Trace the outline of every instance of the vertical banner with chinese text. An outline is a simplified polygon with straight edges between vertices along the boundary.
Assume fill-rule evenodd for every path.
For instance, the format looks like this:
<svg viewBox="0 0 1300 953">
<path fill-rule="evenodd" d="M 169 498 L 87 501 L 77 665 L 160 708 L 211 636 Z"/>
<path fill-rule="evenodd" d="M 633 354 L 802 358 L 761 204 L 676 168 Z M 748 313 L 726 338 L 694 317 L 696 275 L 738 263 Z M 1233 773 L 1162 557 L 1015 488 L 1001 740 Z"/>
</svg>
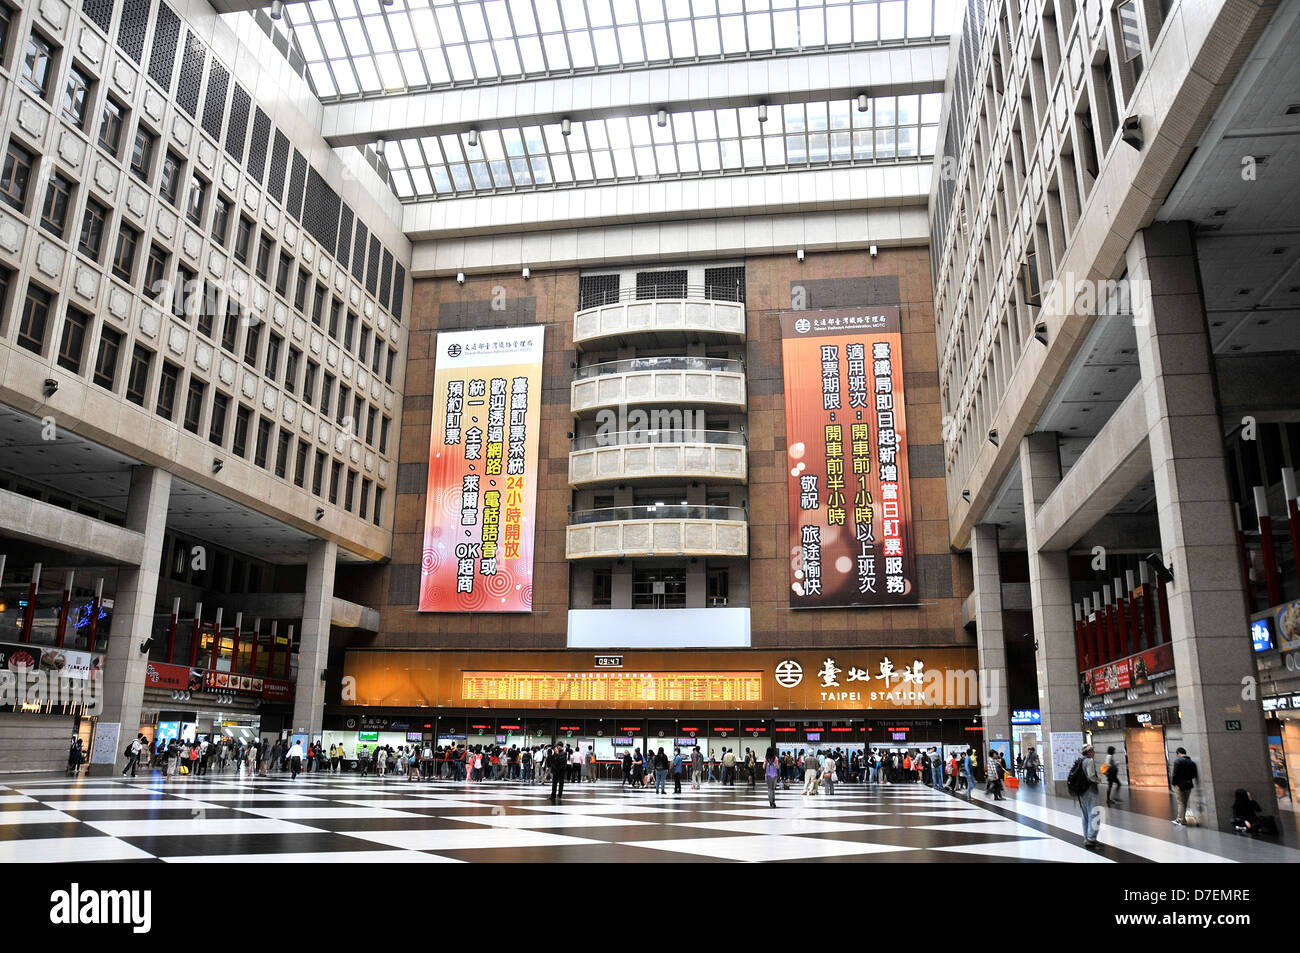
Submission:
<svg viewBox="0 0 1300 953">
<path fill-rule="evenodd" d="M 891 306 L 861 309 L 784 312 L 780 316 L 783 343 L 791 571 L 789 600 L 792 607 L 915 605 L 917 601 L 910 505 L 899 308 Z"/>
<path fill-rule="evenodd" d="M 544 329 L 543 325 L 438 333 L 419 610 L 463 613 L 467 611 L 527 612 L 532 606 L 535 508 L 541 401 L 541 371 Z"/>
</svg>

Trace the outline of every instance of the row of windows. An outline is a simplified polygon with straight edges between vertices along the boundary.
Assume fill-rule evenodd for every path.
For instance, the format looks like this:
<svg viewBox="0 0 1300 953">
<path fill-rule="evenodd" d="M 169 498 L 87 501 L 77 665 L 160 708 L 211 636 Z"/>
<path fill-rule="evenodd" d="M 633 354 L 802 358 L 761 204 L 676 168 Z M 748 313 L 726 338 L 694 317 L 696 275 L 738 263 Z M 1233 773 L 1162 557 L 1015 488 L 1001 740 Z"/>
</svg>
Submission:
<svg viewBox="0 0 1300 953">
<path fill-rule="evenodd" d="M 126 356 L 124 334 L 103 325 L 89 372 L 92 384 L 115 391 L 125 358 L 125 398 L 141 407 L 147 407 L 155 362 L 160 364 L 153 413 L 174 422 L 179 409 L 184 430 L 201 435 L 210 384 L 191 374 L 183 387 L 184 369 L 137 342 Z M 294 435 L 221 391 L 213 388 L 206 438 L 215 446 L 229 449 L 237 457 L 248 459 L 251 448 L 253 464 L 289 479 L 292 453 L 292 479 L 299 488 L 306 486 L 310 443 L 298 438 L 294 447 Z M 317 449 L 311 491 L 322 497 L 328 476 L 328 502 L 339 504 L 341 480 L 343 508 L 380 525 L 384 490 L 365 477 L 343 465 Z M 55 300 L 51 292 L 30 282 L 23 299 L 16 337 L 20 346 L 41 355 L 54 322 Z M 60 367 L 82 376 L 95 318 L 70 304 L 65 314 L 55 359 Z M 354 394 L 351 406 L 356 436 L 362 438 L 362 421 L 366 421 L 365 438 L 386 452 L 390 419 L 368 405 L 360 394 Z M 7 301 L 14 278 L 12 270 L 0 269 L 0 310 Z M 349 403 L 344 393 L 339 400 L 341 426 Z M 254 422 L 257 430 L 250 444 Z M 273 458 L 271 439 L 276 440 Z"/>
</svg>

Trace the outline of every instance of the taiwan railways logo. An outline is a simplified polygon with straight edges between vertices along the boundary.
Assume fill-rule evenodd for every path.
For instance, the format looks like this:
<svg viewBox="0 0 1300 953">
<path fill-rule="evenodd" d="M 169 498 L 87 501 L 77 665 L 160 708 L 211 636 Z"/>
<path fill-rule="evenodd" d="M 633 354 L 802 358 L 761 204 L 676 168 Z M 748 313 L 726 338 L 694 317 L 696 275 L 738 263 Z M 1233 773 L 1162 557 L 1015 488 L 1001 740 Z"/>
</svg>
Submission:
<svg viewBox="0 0 1300 953">
<path fill-rule="evenodd" d="M 778 684 L 784 688 L 794 688 L 802 682 L 803 676 L 802 667 L 798 661 L 791 659 L 779 661 L 775 669 L 775 678 Z"/>
<path fill-rule="evenodd" d="M 448 345 L 447 352 L 448 356 L 452 358 L 456 358 L 462 353 L 462 349 L 460 345 L 454 342 Z"/>
<path fill-rule="evenodd" d="M 794 327 L 797 333 L 802 334 L 806 334 L 811 328 L 811 322 L 805 318 L 800 318 L 795 321 Z"/>
</svg>

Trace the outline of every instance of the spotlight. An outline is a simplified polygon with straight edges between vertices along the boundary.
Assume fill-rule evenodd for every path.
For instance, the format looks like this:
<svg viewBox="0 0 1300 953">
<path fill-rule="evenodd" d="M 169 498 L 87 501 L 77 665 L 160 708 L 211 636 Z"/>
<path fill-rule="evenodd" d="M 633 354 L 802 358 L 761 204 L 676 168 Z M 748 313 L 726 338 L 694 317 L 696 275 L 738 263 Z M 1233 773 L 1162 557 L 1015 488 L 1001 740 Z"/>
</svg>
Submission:
<svg viewBox="0 0 1300 953">
<path fill-rule="evenodd" d="M 767 106 L 765 103 L 760 103 L 758 107 L 758 121 L 762 123 L 766 122 L 768 117 Z"/>
<path fill-rule="evenodd" d="M 270 6 L 269 14 L 272 20 L 281 20 L 283 13 L 283 4 L 282 0 L 273 0 Z"/>
<path fill-rule="evenodd" d="M 1145 564 L 1155 573 L 1158 579 L 1168 585 L 1173 583 L 1174 579 L 1172 568 L 1166 566 L 1159 554 L 1153 553 L 1147 555 L 1144 559 Z"/>
<path fill-rule="evenodd" d="M 386 139 L 380 138 L 375 141 L 374 147 L 377 153 L 382 157 L 386 148 Z"/>
<path fill-rule="evenodd" d="M 656 122 L 657 126 L 661 128 L 667 127 L 668 115 L 666 110 L 660 109 L 657 113 Z"/>
<path fill-rule="evenodd" d="M 869 102 L 867 95 L 865 93 L 861 93 L 857 98 L 857 108 L 859 112 L 865 112 L 868 110 Z"/>
<path fill-rule="evenodd" d="M 471 147 L 477 147 L 478 143 L 478 131 L 476 128 L 472 128 L 469 132 L 468 137 L 468 145 Z"/>
<path fill-rule="evenodd" d="M 567 117 L 561 119 L 560 126 L 562 135 L 567 136 L 571 134 L 572 125 L 571 120 Z"/>
<path fill-rule="evenodd" d="M 1144 140 L 1142 131 L 1141 120 L 1137 117 L 1132 117 L 1125 120 L 1123 126 L 1122 141 L 1139 151 L 1143 148 Z"/>
<path fill-rule="evenodd" d="M 463 271 L 456 274 L 456 280 L 459 285 L 463 285 L 466 279 Z"/>
<path fill-rule="evenodd" d="M 988 439 L 990 443 L 996 447 L 999 445 L 999 432 L 995 429 L 991 429 L 988 433 Z"/>
<path fill-rule="evenodd" d="M 869 245 L 869 254 L 873 259 L 877 257 L 878 253 L 878 248 L 875 244 Z"/>
<path fill-rule="evenodd" d="M 530 279 L 531 275 L 530 268 L 525 265 L 522 270 L 522 277 L 526 280 Z"/>
<path fill-rule="evenodd" d="M 140 643 L 139 650 L 140 654 L 144 655 L 148 654 L 155 638 L 151 634 Z"/>
<path fill-rule="evenodd" d="M 212 469 L 213 473 L 219 473 L 222 469 L 224 465 L 223 461 L 220 459 L 214 459 L 212 465 Z"/>
<path fill-rule="evenodd" d="M 961 497 L 965 502 L 969 503 L 971 499 L 971 494 L 969 490 L 963 490 L 961 493 Z"/>
<path fill-rule="evenodd" d="M 1033 336 L 1037 342 L 1045 346 L 1048 344 L 1048 327 L 1046 322 L 1039 322 L 1035 324 Z"/>
<path fill-rule="evenodd" d="M 320 521 L 323 517 L 325 515 L 325 511 L 323 507 L 317 507 L 315 511 L 315 520 Z"/>
<path fill-rule="evenodd" d="M 56 379 L 50 378 L 46 378 L 43 383 L 43 388 L 44 396 L 47 398 L 51 397 L 59 389 L 59 383 Z"/>
<path fill-rule="evenodd" d="M 796 252 L 797 261 L 801 263 L 805 261 L 805 250 L 802 248 L 798 248 Z"/>
</svg>

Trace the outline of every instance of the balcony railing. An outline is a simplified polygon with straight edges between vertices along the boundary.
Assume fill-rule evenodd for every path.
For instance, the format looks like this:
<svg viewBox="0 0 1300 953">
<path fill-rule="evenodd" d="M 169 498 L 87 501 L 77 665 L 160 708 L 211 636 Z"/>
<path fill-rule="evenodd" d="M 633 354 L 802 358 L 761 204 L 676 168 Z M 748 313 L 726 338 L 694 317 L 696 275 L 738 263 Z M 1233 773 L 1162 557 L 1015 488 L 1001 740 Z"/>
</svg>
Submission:
<svg viewBox="0 0 1300 953">
<path fill-rule="evenodd" d="M 604 362 L 582 366 L 575 370 L 575 380 L 589 379 L 593 377 L 647 371 L 667 371 L 678 370 L 743 373 L 745 368 L 743 360 L 686 356 L 666 356 L 662 357 L 643 357 Z"/>
<path fill-rule="evenodd" d="M 743 522 L 747 520 L 746 510 L 742 507 L 711 505 L 677 504 L 653 504 L 647 505 L 620 506 L 576 511 L 570 515 L 570 525 L 606 522 L 644 520 L 706 520 Z"/>
<path fill-rule="evenodd" d="M 744 303 L 746 290 L 738 284 L 717 284 L 691 285 L 675 283 L 665 283 L 639 289 L 633 288 L 605 291 L 590 291 L 580 297 L 579 310 L 630 301 L 649 300 L 693 299 L 737 302 Z"/>
<path fill-rule="evenodd" d="M 663 428 L 601 433 L 576 437 L 571 444 L 574 452 L 602 448 L 680 443 L 737 446 L 746 446 L 746 436 L 744 432 L 709 430 L 695 430 L 691 428 Z"/>
</svg>

